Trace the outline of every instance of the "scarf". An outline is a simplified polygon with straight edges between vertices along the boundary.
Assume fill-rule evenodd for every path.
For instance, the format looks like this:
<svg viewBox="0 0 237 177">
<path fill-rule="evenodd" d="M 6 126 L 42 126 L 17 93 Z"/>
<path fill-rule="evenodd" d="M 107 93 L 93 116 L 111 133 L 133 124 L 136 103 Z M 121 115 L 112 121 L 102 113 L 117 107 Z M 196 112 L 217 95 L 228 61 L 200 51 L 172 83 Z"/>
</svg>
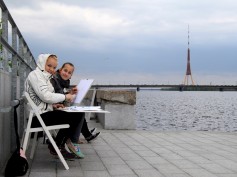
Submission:
<svg viewBox="0 0 237 177">
<path fill-rule="evenodd" d="M 64 93 L 64 88 L 69 88 L 70 84 L 70 80 L 63 80 L 59 73 L 59 71 L 57 71 L 53 78 L 53 79 L 55 82 L 56 83 L 51 82 L 53 85 L 56 93 Z"/>
</svg>

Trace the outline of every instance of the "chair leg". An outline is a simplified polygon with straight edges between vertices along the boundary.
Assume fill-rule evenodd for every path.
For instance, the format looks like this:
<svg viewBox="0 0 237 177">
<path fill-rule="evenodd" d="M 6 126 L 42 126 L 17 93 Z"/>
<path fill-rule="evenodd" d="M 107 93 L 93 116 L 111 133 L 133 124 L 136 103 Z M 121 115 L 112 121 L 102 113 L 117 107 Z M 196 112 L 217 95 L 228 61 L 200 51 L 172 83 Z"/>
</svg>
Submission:
<svg viewBox="0 0 237 177">
<path fill-rule="evenodd" d="M 30 136 L 30 132 L 27 132 L 26 130 L 24 137 L 23 143 L 23 147 L 22 147 L 25 152 L 26 152 L 28 144 L 29 136 Z"/>
<path fill-rule="evenodd" d="M 45 132 L 49 139 L 49 140 L 57 153 L 59 158 L 63 164 L 66 170 L 70 169 L 69 168 L 69 167 L 61 153 L 59 149 L 54 140 L 49 132 L 50 131 L 47 131 Z"/>
<path fill-rule="evenodd" d="M 38 140 L 37 141 L 38 132 L 35 132 L 34 135 L 32 146 L 31 148 L 30 159 L 34 159 L 33 158 L 35 151 Z"/>
</svg>

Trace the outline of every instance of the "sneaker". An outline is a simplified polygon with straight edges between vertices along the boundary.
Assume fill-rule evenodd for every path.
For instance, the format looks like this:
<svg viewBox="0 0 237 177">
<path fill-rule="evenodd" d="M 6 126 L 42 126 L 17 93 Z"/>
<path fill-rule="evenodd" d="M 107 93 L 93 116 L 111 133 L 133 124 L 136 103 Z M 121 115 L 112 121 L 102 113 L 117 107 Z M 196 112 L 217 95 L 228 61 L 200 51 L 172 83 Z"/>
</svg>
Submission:
<svg viewBox="0 0 237 177">
<path fill-rule="evenodd" d="M 102 132 L 98 132 L 95 134 L 93 134 L 89 137 L 85 138 L 87 141 L 88 142 L 95 140 L 101 133 Z"/>
<path fill-rule="evenodd" d="M 97 128 L 92 128 L 94 129 L 90 130 L 90 133 L 93 134 L 96 132 Z"/>
<path fill-rule="evenodd" d="M 76 157 L 73 153 L 69 153 L 65 148 L 66 147 L 59 147 L 59 149 L 63 157 L 67 160 L 75 159 Z M 55 150 L 53 146 L 50 144 L 48 146 L 49 151 L 50 149 L 50 154 L 51 154 L 57 157 L 58 155 Z"/>
<path fill-rule="evenodd" d="M 69 150 L 73 153 L 74 153 L 74 156 L 75 154 L 78 158 L 83 159 L 85 157 L 83 153 L 82 153 L 80 149 L 79 144 L 75 143 L 73 143 L 69 140 L 70 141 L 66 141 L 68 142 L 66 143 Z"/>
</svg>

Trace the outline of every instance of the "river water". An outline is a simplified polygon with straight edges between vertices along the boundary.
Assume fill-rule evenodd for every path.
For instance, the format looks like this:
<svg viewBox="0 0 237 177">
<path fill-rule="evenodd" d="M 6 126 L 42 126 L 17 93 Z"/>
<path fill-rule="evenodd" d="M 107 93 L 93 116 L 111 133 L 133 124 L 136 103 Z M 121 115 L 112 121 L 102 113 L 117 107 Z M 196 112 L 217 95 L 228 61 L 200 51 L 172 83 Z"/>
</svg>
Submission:
<svg viewBox="0 0 237 177">
<path fill-rule="evenodd" d="M 237 132 L 237 92 L 192 91 L 187 91 L 183 92 L 173 91 L 147 90 L 141 90 L 137 92 L 137 102 L 135 108 L 137 125 L 137 129 L 150 130 L 181 130 L 204 131 Z"/>
</svg>

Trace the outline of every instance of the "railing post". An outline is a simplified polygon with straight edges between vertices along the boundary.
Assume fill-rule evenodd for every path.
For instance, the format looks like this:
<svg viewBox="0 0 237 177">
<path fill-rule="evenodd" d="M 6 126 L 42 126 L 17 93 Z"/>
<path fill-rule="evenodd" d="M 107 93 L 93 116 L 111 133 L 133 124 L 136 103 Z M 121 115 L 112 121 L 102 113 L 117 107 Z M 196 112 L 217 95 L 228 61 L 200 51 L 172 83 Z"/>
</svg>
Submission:
<svg viewBox="0 0 237 177">
<path fill-rule="evenodd" d="M 27 67 L 26 66 L 22 64 L 22 63 L 21 61 L 21 66 L 19 70 L 19 74 L 18 78 L 19 86 L 18 84 L 19 88 L 19 96 L 22 97 L 24 90 L 24 85 L 25 81 L 27 74 L 26 76 L 26 71 Z M 21 127 L 19 128 L 20 132 L 23 132 L 24 130 L 25 121 L 24 114 L 24 104 L 21 104 L 23 105 L 19 105 L 21 106 L 20 113 L 20 118 L 21 120 L 20 125 Z"/>
<path fill-rule="evenodd" d="M 21 36 L 19 39 L 19 45 L 18 52 L 19 56 L 23 58 L 23 39 Z"/>
<path fill-rule="evenodd" d="M 2 13 L 2 38 L 6 40 L 4 41 L 8 41 L 8 12 L 7 10 L 3 10 Z M 2 61 L 1 60 L 2 68 L 5 72 L 6 70 L 8 65 L 7 58 L 8 58 L 7 51 L 3 46 L 2 48 L 2 52 L 1 56 L 2 54 L 1 58 L 2 57 L 1 59 Z"/>
</svg>

